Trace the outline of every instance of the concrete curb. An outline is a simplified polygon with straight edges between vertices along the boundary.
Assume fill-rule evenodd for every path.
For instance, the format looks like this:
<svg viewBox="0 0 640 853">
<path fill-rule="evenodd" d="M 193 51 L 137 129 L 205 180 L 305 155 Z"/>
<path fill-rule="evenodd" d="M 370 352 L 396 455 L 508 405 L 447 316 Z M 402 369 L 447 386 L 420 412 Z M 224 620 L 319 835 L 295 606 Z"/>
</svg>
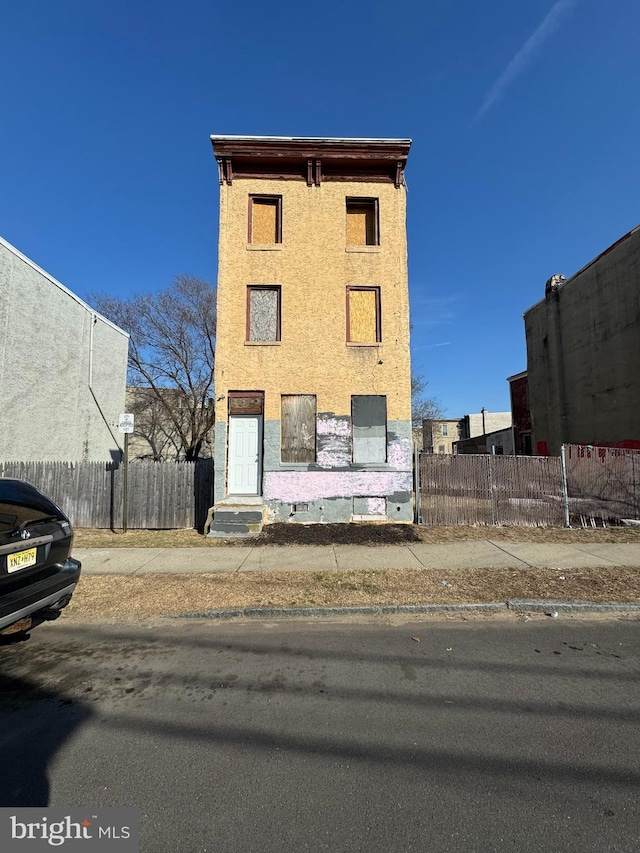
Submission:
<svg viewBox="0 0 640 853">
<path fill-rule="evenodd" d="M 570 602 L 557 600 L 533 599 L 511 599 L 506 603 L 509 610 L 541 612 L 549 611 L 564 612 L 603 612 L 640 611 L 640 602 L 613 602 L 599 603 L 584 601 L 576 601 Z"/>
<path fill-rule="evenodd" d="M 506 603 L 496 602 L 469 604 L 381 605 L 356 606 L 298 607 L 254 607 L 218 609 L 170 615 L 171 619 L 227 619 L 243 617 L 248 618 L 314 617 L 337 616 L 423 614 L 446 612 L 496 612 L 503 611 L 526 612 L 569 612 L 588 613 L 611 612 L 640 612 L 640 602 L 615 602 L 599 603 L 583 601 L 572 602 L 540 599 L 510 599 Z"/>
<path fill-rule="evenodd" d="M 457 612 L 478 611 L 507 611 L 507 604 L 499 602 L 490 603 L 466 604 L 399 605 L 339 606 L 315 607 L 254 607 L 199 611 L 173 615 L 169 618 L 200 618 L 223 619 L 239 617 L 303 617 L 326 616 L 410 614 L 431 613 L 451 611 Z"/>
</svg>

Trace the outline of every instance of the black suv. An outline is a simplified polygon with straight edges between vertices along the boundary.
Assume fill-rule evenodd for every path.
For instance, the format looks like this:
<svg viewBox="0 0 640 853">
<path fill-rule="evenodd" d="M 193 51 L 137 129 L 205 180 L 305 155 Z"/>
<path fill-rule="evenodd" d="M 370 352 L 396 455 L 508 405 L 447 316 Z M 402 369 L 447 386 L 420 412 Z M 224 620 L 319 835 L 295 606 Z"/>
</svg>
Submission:
<svg viewBox="0 0 640 853">
<path fill-rule="evenodd" d="M 13 479 L 0 478 L 0 635 L 19 634 L 43 622 L 57 618 L 62 610 L 70 601 L 80 575 L 81 564 L 70 556 L 73 538 L 73 532 L 68 518 L 54 503 L 29 483 Z"/>
</svg>

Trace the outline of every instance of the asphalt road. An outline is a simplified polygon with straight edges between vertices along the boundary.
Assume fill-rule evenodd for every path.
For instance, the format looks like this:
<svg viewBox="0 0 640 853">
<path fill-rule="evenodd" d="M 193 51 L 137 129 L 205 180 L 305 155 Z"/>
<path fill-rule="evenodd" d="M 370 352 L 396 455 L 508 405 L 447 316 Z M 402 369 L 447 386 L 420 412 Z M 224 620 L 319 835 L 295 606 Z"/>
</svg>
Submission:
<svg viewBox="0 0 640 853">
<path fill-rule="evenodd" d="M 39 628 L 25 644 L 0 648 L 0 756 L 0 805 L 136 806 L 141 814 L 141 849 L 144 853 L 272 851 L 554 851 L 637 851 L 640 826 L 640 620 L 579 619 L 561 616 L 524 622 L 511 617 L 476 620 L 275 621 L 199 622 L 173 620 L 152 627 L 65 626 L 64 621 Z"/>
</svg>

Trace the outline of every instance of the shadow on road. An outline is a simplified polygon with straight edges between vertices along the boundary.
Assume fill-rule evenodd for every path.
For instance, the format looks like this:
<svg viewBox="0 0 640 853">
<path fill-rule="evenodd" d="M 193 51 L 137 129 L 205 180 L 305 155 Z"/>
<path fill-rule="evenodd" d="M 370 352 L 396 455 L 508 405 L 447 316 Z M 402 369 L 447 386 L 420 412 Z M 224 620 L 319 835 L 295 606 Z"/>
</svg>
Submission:
<svg viewBox="0 0 640 853">
<path fill-rule="evenodd" d="M 84 723 L 90 715 L 90 711 L 84 704 L 69 698 L 54 689 L 47 689 L 28 680 L 4 673 L 4 668 L 9 662 L 16 645 L 0 649 L 0 754 L 2 758 L 2 772 L 0 776 L 0 807 L 48 806 L 49 800 L 49 787 L 48 768 L 54 756 L 76 728 Z"/>
</svg>

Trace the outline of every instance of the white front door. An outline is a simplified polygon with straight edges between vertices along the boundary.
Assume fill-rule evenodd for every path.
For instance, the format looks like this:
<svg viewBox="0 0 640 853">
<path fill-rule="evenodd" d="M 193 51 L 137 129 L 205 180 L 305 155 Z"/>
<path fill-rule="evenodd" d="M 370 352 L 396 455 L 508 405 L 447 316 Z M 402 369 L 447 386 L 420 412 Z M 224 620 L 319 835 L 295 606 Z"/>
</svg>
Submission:
<svg viewBox="0 0 640 853">
<path fill-rule="evenodd" d="M 228 476 L 228 494 L 233 495 L 259 495 L 259 474 L 261 461 L 260 457 L 261 444 L 260 437 L 261 416 L 229 416 Z"/>
</svg>

